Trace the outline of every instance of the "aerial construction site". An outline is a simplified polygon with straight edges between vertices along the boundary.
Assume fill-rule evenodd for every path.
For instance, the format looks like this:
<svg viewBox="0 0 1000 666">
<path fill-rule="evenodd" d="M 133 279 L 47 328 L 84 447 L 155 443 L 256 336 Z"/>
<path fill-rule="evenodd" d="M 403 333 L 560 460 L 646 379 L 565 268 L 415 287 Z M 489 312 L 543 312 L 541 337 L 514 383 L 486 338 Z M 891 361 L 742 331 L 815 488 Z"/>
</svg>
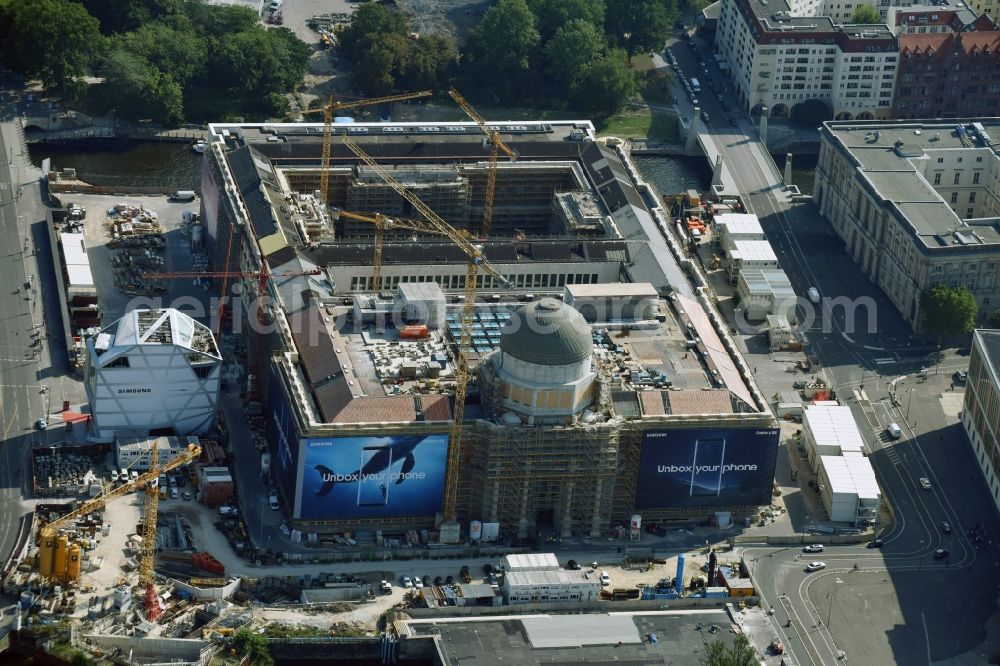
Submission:
<svg viewBox="0 0 1000 666">
<path fill-rule="evenodd" d="M 4 585 L 46 623 L 66 616 L 86 621 L 86 648 L 144 661 L 206 662 L 250 617 L 241 603 L 253 601 L 279 611 L 289 603 L 341 613 L 365 626 L 401 600 L 410 585 L 433 588 L 423 605 L 488 605 L 522 598 L 491 569 L 478 588 L 466 569 L 404 575 L 389 559 L 417 556 L 492 558 L 552 541 L 640 540 L 644 523 L 658 534 L 699 524 L 726 526 L 755 519 L 771 501 L 779 429 L 706 291 L 693 280 L 699 269 L 671 234 L 666 209 L 615 140 L 598 140 L 589 121 L 488 123 L 454 90 L 452 94 L 471 122 L 418 124 L 332 122 L 346 107 L 411 100 L 427 93 L 325 106 L 323 123 L 211 125 L 204 149 L 200 199 L 183 213 L 183 226 L 128 259 L 128 279 L 116 287 L 177 296 L 195 290 L 206 305 L 199 316 L 154 304 L 115 311 L 94 278 L 107 269 L 87 258 L 91 219 L 79 204 L 53 226 L 53 244 L 65 284 L 67 321 L 77 321 L 73 349 L 87 398 L 76 427 L 64 416 L 66 441 L 34 455 L 35 489 L 48 496 Z M 127 213 L 159 234 L 172 223 L 141 206 L 124 203 L 108 210 L 115 220 Z M 586 576 L 555 564 L 559 578 L 588 600 L 602 598 Z M 98 316 L 83 322 L 75 298 L 88 283 Z M 102 223 L 117 243 L 134 232 L 129 222 Z M 549 585 L 548 563 L 515 583 Z M 677 597 L 686 583 L 681 560 L 676 578 L 660 587 Z"/>
</svg>

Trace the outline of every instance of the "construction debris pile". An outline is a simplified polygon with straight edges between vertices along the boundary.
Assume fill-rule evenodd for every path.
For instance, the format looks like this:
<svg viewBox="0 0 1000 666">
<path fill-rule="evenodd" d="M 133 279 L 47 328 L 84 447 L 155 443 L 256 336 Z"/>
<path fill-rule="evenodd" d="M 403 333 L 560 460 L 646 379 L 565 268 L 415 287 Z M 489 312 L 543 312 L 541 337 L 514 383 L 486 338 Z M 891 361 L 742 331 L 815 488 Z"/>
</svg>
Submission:
<svg viewBox="0 0 1000 666">
<path fill-rule="evenodd" d="M 306 20 L 306 26 L 320 34 L 321 48 L 328 49 L 337 44 L 336 34 L 338 25 L 350 23 L 352 16 L 346 13 L 326 13 L 324 14 L 314 15 Z"/>
<path fill-rule="evenodd" d="M 157 213 L 140 206 L 136 207 L 125 203 L 120 203 L 108 210 L 109 218 L 106 228 L 111 239 L 107 246 L 118 251 L 112 259 L 112 264 L 116 271 L 115 280 L 117 288 L 126 295 L 155 295 L 165 293 L 167 287 L 160 281 L 146 281 L 142 274 L 153 271 L 162 271 L 166 265 L 164 256 L 166 245 L 163 226 L 159 222 Z"/>
<path fill-rule="evenodd" d="M 104 468 L 96 457 L 77 454 L 63 455 L 59 449 L 53 449 L 51 454 L 38 454 L 33 457 L 33 484 L 36 495 L 43 497 L 66 496 L 75 496 L 85 493 L 92 497 L 102 493 L 102 479 L 95 470 Z"/>
</svg>

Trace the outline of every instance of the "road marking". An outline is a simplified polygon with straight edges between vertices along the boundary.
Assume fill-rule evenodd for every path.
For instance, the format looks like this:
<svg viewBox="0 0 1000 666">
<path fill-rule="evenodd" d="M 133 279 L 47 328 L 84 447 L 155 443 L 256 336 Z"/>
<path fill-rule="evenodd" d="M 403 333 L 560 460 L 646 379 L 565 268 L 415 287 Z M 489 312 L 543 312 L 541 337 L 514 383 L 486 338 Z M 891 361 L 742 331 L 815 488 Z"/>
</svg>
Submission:
<svg viewBox="0 0 1000 666">
<path fill-rule="evenodd" d="M 925 636 L 925 641 L 927 649 L 927 663 L 931 665 L 931 657 L 929 635 L 925 615 L 924 613 L 921 613 L 921 617 Z"/>
</svg>

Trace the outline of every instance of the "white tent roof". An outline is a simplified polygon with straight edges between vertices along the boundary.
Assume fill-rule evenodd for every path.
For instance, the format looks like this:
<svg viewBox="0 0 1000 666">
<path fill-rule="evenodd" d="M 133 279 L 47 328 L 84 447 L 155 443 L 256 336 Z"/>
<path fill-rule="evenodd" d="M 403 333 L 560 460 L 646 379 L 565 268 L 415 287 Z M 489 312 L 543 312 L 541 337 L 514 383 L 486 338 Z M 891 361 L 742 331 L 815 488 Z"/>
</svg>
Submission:
<svg viewBox="0 0 1000 666">
<path fill-rule="evenodd" d="M 880 496 L 880 490 L 872 467 L 869 460 L 861 454 L 849 454 L 842 456 L 820 456 L 820 463 L 830 484 L 830 490 L 832 494 L 852 494 L 857 495 L 859 499 L 877 500 Z"/>
</svg>

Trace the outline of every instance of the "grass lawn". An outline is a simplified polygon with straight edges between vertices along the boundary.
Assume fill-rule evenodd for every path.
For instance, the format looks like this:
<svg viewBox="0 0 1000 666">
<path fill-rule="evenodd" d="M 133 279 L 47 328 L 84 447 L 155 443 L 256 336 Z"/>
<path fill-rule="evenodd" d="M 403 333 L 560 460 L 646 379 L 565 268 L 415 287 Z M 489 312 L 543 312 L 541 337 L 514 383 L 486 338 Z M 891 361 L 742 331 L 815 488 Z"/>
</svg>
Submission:
<svg viewBox="0 0 1000 666">
<path fill-rule="evenodd" d="M 675 143 L 679 142 L 678 122 L 676 117 L 664 113 L 652 112 L 648 109 L 639 109 L 610 117 L 599 125 L 598 132 L 602 135 L 612 135 L 624 138 L 644 138 L 662 141 L 669 143 Z"/>
</svg>

